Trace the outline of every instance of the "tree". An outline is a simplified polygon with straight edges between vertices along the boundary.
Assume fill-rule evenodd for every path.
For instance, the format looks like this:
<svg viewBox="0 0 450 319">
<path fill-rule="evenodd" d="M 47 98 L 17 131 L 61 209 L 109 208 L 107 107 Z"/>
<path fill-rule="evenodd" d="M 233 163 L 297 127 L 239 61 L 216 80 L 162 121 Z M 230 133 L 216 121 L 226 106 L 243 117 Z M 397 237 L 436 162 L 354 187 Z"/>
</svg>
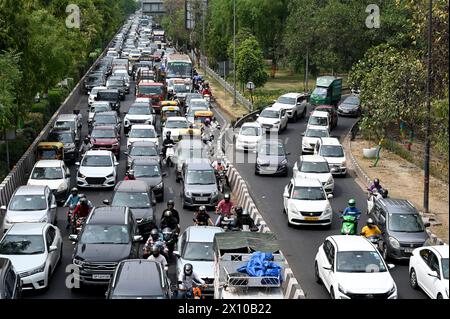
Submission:
<svg viewBox="0 0 450 319">
<path fill-rule="evenodd" d="M 263 55 L 258 42 L 255 37 L 249 37 L 241 43 L 241 44 L 237 49 L 237 59 L 236 63 L 237 75 L 237 79 L 242 83 L 246 83 L 250 81 L 254 82 L 255 86 L 262 86 L 266 83 L 268 76 L 265 70 L 264 63 Z"/>
<path fill-rule="evenodd" d="M 17 107 L 17 92 L 21 81 L 22 75 L 19 65 L 20 61 L 20 55 L 12 50 L 0 53 L 0 131 L 13 127 L 16 123 L 19 110 Z"/>
</svg>

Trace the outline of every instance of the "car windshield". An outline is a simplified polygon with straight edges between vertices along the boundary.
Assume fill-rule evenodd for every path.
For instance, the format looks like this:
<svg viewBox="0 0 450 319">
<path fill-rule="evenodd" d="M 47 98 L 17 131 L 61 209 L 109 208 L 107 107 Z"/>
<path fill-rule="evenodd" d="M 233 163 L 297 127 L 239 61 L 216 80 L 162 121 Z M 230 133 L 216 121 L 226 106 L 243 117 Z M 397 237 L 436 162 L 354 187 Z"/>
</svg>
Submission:
<svg viewBox="0 0 450 319">
<path fill-rule="evenodd" d="M 309 125 L 323 126 L 327 126 L 328 125 L 328 121 L 326 117 L 311 116 L 308 122 Z"/>
<path fill-rule="evenodd" d="M 287 104 L 292 105 L 296 104 L 296 98 L 288 97 L 284 97 L 282 96 L 278 98 L 277 103 L 283 104 Z"/>
<path fill-rule="evenodd" d="M 113 129 L 96 129 L 94 128 L 91 135 L 94 139 L 107 138 L 116 138 L 115 130 Z"/>
<path fill-rule="evenodd" d="M 190 185 L 206 185 L 215 184 L 216 182 L 215 173 L 214 175 L 214 170 L 189 170 L 186 175 L 186 183 Z"/>
<path fill-rule="evenodd" d="M 162 112 L 164 113 L 163 115 L 167 118 L 172 117 L 176 117 L 181 115 L 179 111 L 166 111 Z"/>
<path fill-rule="evenodd" d="M 344 154 L 342 146 L 338 145 L 322 145 L 320 149 L 320 156 L 327 157 L 344 157 Z"/>
<path fill-rule="evenodd" d="M 389 213 L 389 230 L 397 232 L 424 232 L 424 225 L 421 218 L 419 214 L 397 214 Z"/>
<path fill-rule="evenodd" d="M 444 258 L 441 260 L 442 264 L 442 275 L 444 279 L 448 280 L 449 278 L 449 258 Z"/>
<path fill-rule="evenodd" d="M 158 154 L 158 153 L 155 147 L 141 146 L 133 146 L 130 153 L 131 156 L 157 156 Z"/>
<path fill-rule="evenodd" d="M 325 194 L 322 188 L 320 187 L 295 187 L 293 192 L 292 199 L 301 200 L 325 200 L 326 198 Z"/>
<path fill-rule="evenodd" d="M 170 62 L 167 69 L 167 77 L 191 77 L 192 69 L 192 64 L 188 62 Z"/>
<path fill-rule="evenodd" d="M 265 145 L 260 146 L 258 152 L 260 154 L 278 156 L 283 156 L 285 155 L 284 146 L 281 144 L 263 144 Z"/>
<path fill-rule="evenodd" d="M 136 165 L 133 167 L 134 171 L 134 175 L 136 178 L 143 177 L 156 177 L 161 176 L 161 173 L 158 164 L 154 164 L 152 165 Z"/>
<path fill-rule="evenodd" d="M 188 128 L 188 122 L 183 120 L 171 120 L 166 122 L 166 128 Z"/>
<path fill-rule="evenodd" d="M 32 173 L 31 178 L 31 179 L 42 180 L 52 180 L 63 179 L 63 172 L 61 168 L 62 167 L 35 167 Z"/>
<path fill-rule="evenodd" d="M 313 129 L 308 129 L 305 134 L 306 137 L 329 137 L 329 134 L 327 130 Z"/>
<path fill-rule="evenodd" d="M 90 110 L 91 113 L 100 112 L 109 111 L 111 110 L 110 106 L 105 104 L 100 105 L 92 106 Z"/>
<path fill-rule="evenodd" d="M 108 80 L 107 85 L 109 87 L 119 87 L 124 85 L 123 80 Z"/>
<path fill-rule="evenodd" d="M 7 234 L 3 239 L 0 244 L 0 254 L 9 255 L 26 255 L 41 254 L 45 253 L 45 248 L 44 241 L 42 235 L 11 235 Z"/>
<path fill-rule="evenodd" d="M 314 95 L 322 96 L 326 96 L 327 92 L 327 89 L 322 87 L 317 87 L 317 89 L 316 87 L 312 93 Z"/>
<path fill-rule="evenodd" d="M 54 132 L 49 134 L 47 140 L 47 141 L 52 142 L 61 142 L 65 144 L 67 144 L 74 143 L 73 136 L 70 131 L 66 132 L 57 132 L 59 133 Z"/>
<path fill-rule="evenodd" d="M 130 236 L 128 232 L 128 227 L 125 225 L 89 225 L 89 224 L 85 226 L 80 239 L 80 244 L 128 244 L 130 241 Z"/>
<path fill-rule="evenodd" d="M 111 167 L 112 165 L 112 161 L 110 156 L 100 155 L 86 155 L 83 159 L 81 166 L 92 167 Z"/>
<path fill-rule="evenodd" d="M 118 101 L 119 99 L 119 93 L 113 92 L 98 92 L 97 94 L 97 98 L 100 102 L 101 100 L 105 101 Z"/>
<path fill-rule="evenodd" d="M 257 127 L 243 127 L 242 129 L 241 127 L 240 135 L 247 136 L 260 136 L 261 134 L 261 129 Z"/>
<path fill-rule="evenodd" d="M 77 129 L 76 128 L 76 124 L 75 121 L 56 121 L 54 126 L 57 127 L 69 128 L 73 130 Z"/>
<path fill-rule="evenodd" d="M 360 102 L 359 98 L 358 98 L 354 96 L 351 96 L 346 99 L 345 99 L 344 103 L 346 104 L 359 105 L 360 103 Z"/>
<path fill-rule="evenodd" d="M 329 173 L 330 171 L 329 167 L 327 162 L 314 162 L 304 161 L 301 165 L 300 172 L 309 173 Z"/>
<path fill-rule="evenodd" d="M 153 95 L 161 95 L 162 93 L 162 87 L 158 86 L 147 86 L 141 85 L 140 87 L 139 85 L 138 91 L 140 94 Z"/>
<path fill-rule="evenodd" d="M 38 211 L 47 209 L 47 202 L 45 196 L 41 195 L 17 195 L 12 198 L 8 209 L 12 211 Z"/>
<path fill-rule="evenodd" d="M 371 273 L 386 272 L 387 270 L 380 254 L 376 251 L 343 251 L 337 253 L 336 268 L 336 272 L 357 273 Z"/>
<path fill-rule="evenodd" d="M 115 116 L 107 115 L 97 115 L 94 117 L 94 121 L 97 123 L 106 124 L 116 124 L 116 120 Z"/>
<path fill-rule="evenodd" d="M 128 112 L 128 114 L 133 115 L 151 115 L 151 111 L 149 107 L 150 106 L 143 106 L 141 107 L 131 107 Z"/>
<path fill-rule="evenodd" d="M 206 152 L 201 148 L 182 148 L 180 151 L 180 156 L 179 156 L 181 160 L 194 159 L 206 158 Z"/>
<path fill-rule="evenodd" d="M 185 85 L 174 85 L 174 91 L 180 93 L 185 93 L 190 91 L 190 90 L 189 86 Z"/>
<path fill-rule="evenodd" d="M 275 110 L 263 110 L 260 115 L 260 117 L 269 118 L 279 118 L 279 116 L 280 112 Z"/>
<path fill-rule="evenodd" d="M 183 259 L 191 261 L 213 261 L 214 259 L 213 243 L 203 242 L 188 242 L 184 248 Z"/>
<path fill-rule="evenodd" d="M 155 130 L 151 129 L 134 129 L 132 128 L 129 135 L 130 138 L 157 138 L 157 134 L 156 134 Z"/>
<path fill-rule="evenodd" d="M 207 110 L 209 109 L 208 102 L 204 101 L 192 101 L 190 104 L 190 108 L 193 109 L 195 108 L 197 110 Z"/>
<path fill-rule="evenodd" d="M 151 207 L 149 195 L 145 192 L 137 193 L 139 192 L 115 192 L 114 196 L 112 200 L 112 206 L 117 206 L 135 208 L 147 208 Z"/>
</svg>

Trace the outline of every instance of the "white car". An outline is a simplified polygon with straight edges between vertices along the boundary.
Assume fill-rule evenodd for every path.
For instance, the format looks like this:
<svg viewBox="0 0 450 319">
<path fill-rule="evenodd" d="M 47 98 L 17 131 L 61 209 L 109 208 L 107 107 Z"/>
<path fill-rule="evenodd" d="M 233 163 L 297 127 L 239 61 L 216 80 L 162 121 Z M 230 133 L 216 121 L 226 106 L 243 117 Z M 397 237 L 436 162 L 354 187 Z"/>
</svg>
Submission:
<svg viewBox="0 0 450 319">
<path fill-rule="evenodd" d="M 284 109 L 280 110 L 272 107 L 268 107 L 263 110 L 258 116 L 256 121 L 261 125 L 263 129 L 267 130 L 280 132 L 286 129 L 288 124 L 288 117 L 286 112 Z"/>
<path fill-rule="evenodd" d="M 171 132 L 171 136 L 174 141 L 178 141 L 180 129 L 181 130 L 189 128 L 189 124 L 188 120 L 184 117 L 170 117 L 166 119 L 162 133 L 164 139 L 166 135 L 169 130 Z"/>
<path fill-rule="evenodd" d="M 21 223 L 19 224 L 14 224 L 5 235 L 0 242 L 0 257 L 10 259 L 16 271 L 21 278 L 23 290 L 42 289 L 47 288 L 50 282 L 51 277 L 61 260 L 63 249 L 63 242 L 60 230 L 56 227 L 48 223 Z"/>
<path fill-rule="evenodd" d="M 105 86 L 99 86 L 92 88 L 92 89 L 88 97 L 88 105 L 91 106 L 95 101 L 95 99 L 97 96 L 98 91 L 102 90 L 106 90 L 108 88 Z"/>
<path fill-rule="evenodd" d="M 415 249 L 410 258 L 409 265 L 410 283 L 413 289 L 421 288 L 431 299 L 449 299 L 449 245 L 438 245 L 436 246 L 426 246 Z"/>
<path fill-rule="evenodd" d="M 330 167 L 332 175 L 338 175 L 345 176 L 347 172 L 346 162 L 346 158 L 344 150 L 342 146 L 337 138 L 320 138 L 316 143 L 314 151 L 314 155 L 318 155 L 324 157 L 327 161 Z"/>
<path fill-rule="evenodd" d="M 255 151 L 259 142 L 263 137 L 264 133 L 260 124 L 256 122 L 247 122 L 249 123 L 244 123 L 240 129 L 239 133 L 236 140 L 236 150 L 243 151 Z"/>
<path fill-rule="evenodd" d="M 307 153 L 314 153 L 314 148 L 319 138 L 324 137 L 331 137 L 327 128 L 323 126 L 308 126 L 306 130 L 302 135 L 302 154 Z"/>
<path fill-rule="evenodd" d="M 298 93 L 288 93 L 279 97 L 271 107 L 277 109 L 282 109 L 286 110 L 287 115 L 289 119 L 296 121 L 301 117 L 305 117 L 307 110 L 307 98 L 304 94 Z"/>
<path fill-rule="evenodd" d="M 124 132 L 127 136 L 130 130 L 132 125 L 139 124 L 154 124 L 155 118 L 151 107 L 143 103 L 138 103 L 134 102 L 130 107 L 124 118 Z"/>
<path fill-rule="evenodd" d="M 59 160 L 40 160 L 35 164 L 27 183 L 27 185 L 47 185 L 52 191 L 55 196 L 57 202 L 64 203 L 67 198 L 69 194 L 70 182 L 70 171 L 63 161 Z"/>
<path fill-rule="evenodd" d="M 105 56 L 115 58 L 119 58 L 120 56 L 118 52 L 114 50 L 108 50 L 107 55 Z"/>
<path fill-rule="evenodd" d="M 92 103 L 89 109 L 88 118 L 88 123 L 92 123 L 92 121 L 96 112 L 103 112 L 112 111 L 112 109 L 110 103 L 106 101 L 94 101 L 96 102 Z"/>
<path fill-rule="evenodd" d="M 331 173 L 330 168 L 326 159 L 320 156 L 308 155 L 302 155 L 299 159 L 294 165 L 293 172 L 293 177 L 300 177 L 318 179 L 322 184 L 324 188 L 327 193 L 333 193 L 334 189 L 334 179 Z"/>
<path fill-rule="evenodd" d="M 327 237 L 324 243 L 320 246 L 316 256 L 314 269 L 316 281 L 323 284 L 330 294 L 332 299 L 397 299 L 397 287 L 389 271 L 395 266 L 391 264 L 387 265 L 377 249 L 369 240 L 362 236 L 335 235 Z"/>
<path fill-rule="evenodd" d="M 91 150 L 86 152 L 81 161 L 75 164 L 79 166 L 77 176 L 77 187 L 107 188 L 111 188 L 115 186 L 117 179 L 117 167 L 119 164 L 116 160 L 115 156 L 111 151 L 101 150 Z"/>
<path fill-rule="evenodd" d="M 127 148 L 128 148 L 130 144 L 136 141 L 149 141 L 154 142 L 158 147 L 159 145 L 159 138 L 154 126 L 152 125 L 146 124 L 140 125 L 136 124 L 131 126 L 131 129 L 128 136 L 127 143 Z"/>
<path fill-rule="evenodd" d="M 141 56 L 141 52 L 138 47 L 138 49 L 134 49 L 129 52 L 128 59 L 133 61 L 137 61 L 139 60 Z"/>
<path fill-rule="evenodd" d="M 312 126 L 320 126 L 325 127 L 329 132 L 331 129 L 330 121 L 329 114 L 329 113 L 325 111 L 313 111 L 309 118 L 308 122 L 307 127 Z"/>
<path fill-rule="evenodd" d="M 314 225 L 331 227 L 333 212 L 329 199 L 333 198 L 332 194 L 327 195 L 320 181 L 316 179 L 298 177 L 292 179 L 284 189 L 283 197 L 284 211 L 287 215 L 289 226 L 294 225 Z"/>
</svg>

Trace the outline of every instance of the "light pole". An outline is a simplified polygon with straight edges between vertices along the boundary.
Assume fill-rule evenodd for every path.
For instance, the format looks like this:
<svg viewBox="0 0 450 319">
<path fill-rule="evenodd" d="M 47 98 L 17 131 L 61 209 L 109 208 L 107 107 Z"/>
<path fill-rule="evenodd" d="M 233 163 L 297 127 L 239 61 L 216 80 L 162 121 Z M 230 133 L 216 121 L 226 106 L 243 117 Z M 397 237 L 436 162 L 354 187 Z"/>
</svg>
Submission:
<svg viewBox="0 0 450 319">
<path fill-rule="evenodd" d="M 430 130 L 431 122 L 430 124 L 431 102 L 431 94 L 432 84 L 431 86 L 432 77 L 431 62 L 432 52 L 431 48 L 432 44 L 432 0 L 429 0 L 428 25 L 428 40 L 427 38 L 428 45 L 427 68 L 427 72 L 426 99 L 426 107 L 427 111 L 425 133 L 425 145 L 424 172 L 424 199 L 423 197 L 424 214 L 429 213 L 429 177 L 430 155 Z"/>
<path fill-rule="evenodd" d="M 236 83 L 237 79 L 236 70 L 236 0 L 234 0 L 233 3 L 233 12 L 234 10 L 233 17 L 233 57 L 234 77 L 234 91 L 233 102 L 233 106 L 236 106 L 237 102 L 237 98 Z"/>
</svg>

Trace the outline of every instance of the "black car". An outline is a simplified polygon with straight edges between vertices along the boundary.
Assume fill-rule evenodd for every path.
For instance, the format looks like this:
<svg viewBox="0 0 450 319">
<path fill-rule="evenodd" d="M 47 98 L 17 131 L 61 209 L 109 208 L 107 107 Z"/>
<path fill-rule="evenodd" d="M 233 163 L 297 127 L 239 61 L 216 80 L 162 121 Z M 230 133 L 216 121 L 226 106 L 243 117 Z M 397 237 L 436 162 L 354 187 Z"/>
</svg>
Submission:
<svg viewBox="0 0 450 319">
<path fill-rule="evenodd" d="M 106 83 L 107 90 L 108 89 L 116 89 L 119 91 L 119 95 L 121 100 L 125 100 L 126 90 L 126 84 L 124 78 L 119 76 L 113 76 L 109 77 Z"/>
<path fill-rule="evenodd" d="M 117 89 L 107 89 L 103 90 L 99 90 L 95 99 L 97 101 L 107 101 L 110 103 L 112 110 L 116 111 L 119 115 L 120 111 L 120 99 L 121 101 L 119 90 Z"/>
<path fill-rule="evenodd" d="M 141 180 L 147 183 L 151 188 L 156 198 L 160 201 L 164 201 L 164 187 L 163 176 L 167 176 L 167 173 L 162 173 L 159 161 L 151 158 L 140 158 L 132 161 L 130 169 L 134 171 L 134 175 L 137 180 Z"/>
<path fill-rule="evenodd" d="M 117 207 L 125 206 L 131 209 L 135 220 L 138 225 L 139 232 L 144 238 L 148 237 L 152 229 L 156 227 L 154 212 L 153 207 L 156 204 L 152 190 L 150 186 L 146 182 L 138 180 L 128 180 L 124 181 L 120 181 L 116 186 L 114 190 L 112 199 L 111 206 L 119 206 Z M 109 205 L 109 201 L 105 200 L 104 203 Z"/>
<path fill-rule="evenodd" d="M 290 153 L 286 152 L 283 142 L 275 139 L 276 140 L 264 140 L 259 143 L 257 147 L 256 156 L 255 171 L 255 175 L 267 175 L 288 176 L 288 161 L 287 157 Z"/>
<path fill-rule="evenodd" d="M 46 141 L 51 142 L 60 142 L 64 144 L 64 161 L 69 161 L 67 160 L 73 161 L 78 159 L 78 145 L 77 145 L 75 133 L 71 130 L 67 128 L 63 128 L 55 128 L 51 130 L 47 137 Z"/>
<path fill-rule="evenodd" d="M 361 114 L 361 110 L 360 101 L 359 97 L 355 96 L 356 95 L 353 95 L 349 96 L 338 106 L 337 111 L 338 115 L 343 116 L 348 116 L 359 117 Z"/>
<path fill-rule="evenodd" d="M 81 288 L 83 284 L 102 285 L 108 284 L 119 262 L 126 259 L 138 258 L 139 250 L 139 243 L 144 239 L 139 234 L 137 224 L 130 209 L 126 207 L 107 206 L 103 207 L 94 208 L 87 219 L 79 235 L 70 235 L 70 240 L 76 243 L 73 255 L 73 265 L 78 267 L 79 273 L 79 287 Z"/>
<path fill-rule="evenodd" d="M 104 73 L 101 71 L 97 72 L 94 72 L 87 75 L 84 81 L 84 88 L 85 94 L 89 94 L 93 87 L 99 86 L 103 86 L 105 83 Z"/>
<path fill-rule="evenodd" d="M 21 298 L 22 292 L 22 285 L 20 277 L 16 272 L 12 263 L 9 259 L 5 258 L 0 258 L 0 300 L 5 299 L 17 299 Z"/>
<path fill-rule="evenodd" d="M 120 262 L 109 285 L 106 295 L 107 299 L 172 299 L 172 293 L 170 287 L 170 280 L 165 271 L 160 263 L 152 261 L 140 259 L 133 259 Z"/>
</svg>

